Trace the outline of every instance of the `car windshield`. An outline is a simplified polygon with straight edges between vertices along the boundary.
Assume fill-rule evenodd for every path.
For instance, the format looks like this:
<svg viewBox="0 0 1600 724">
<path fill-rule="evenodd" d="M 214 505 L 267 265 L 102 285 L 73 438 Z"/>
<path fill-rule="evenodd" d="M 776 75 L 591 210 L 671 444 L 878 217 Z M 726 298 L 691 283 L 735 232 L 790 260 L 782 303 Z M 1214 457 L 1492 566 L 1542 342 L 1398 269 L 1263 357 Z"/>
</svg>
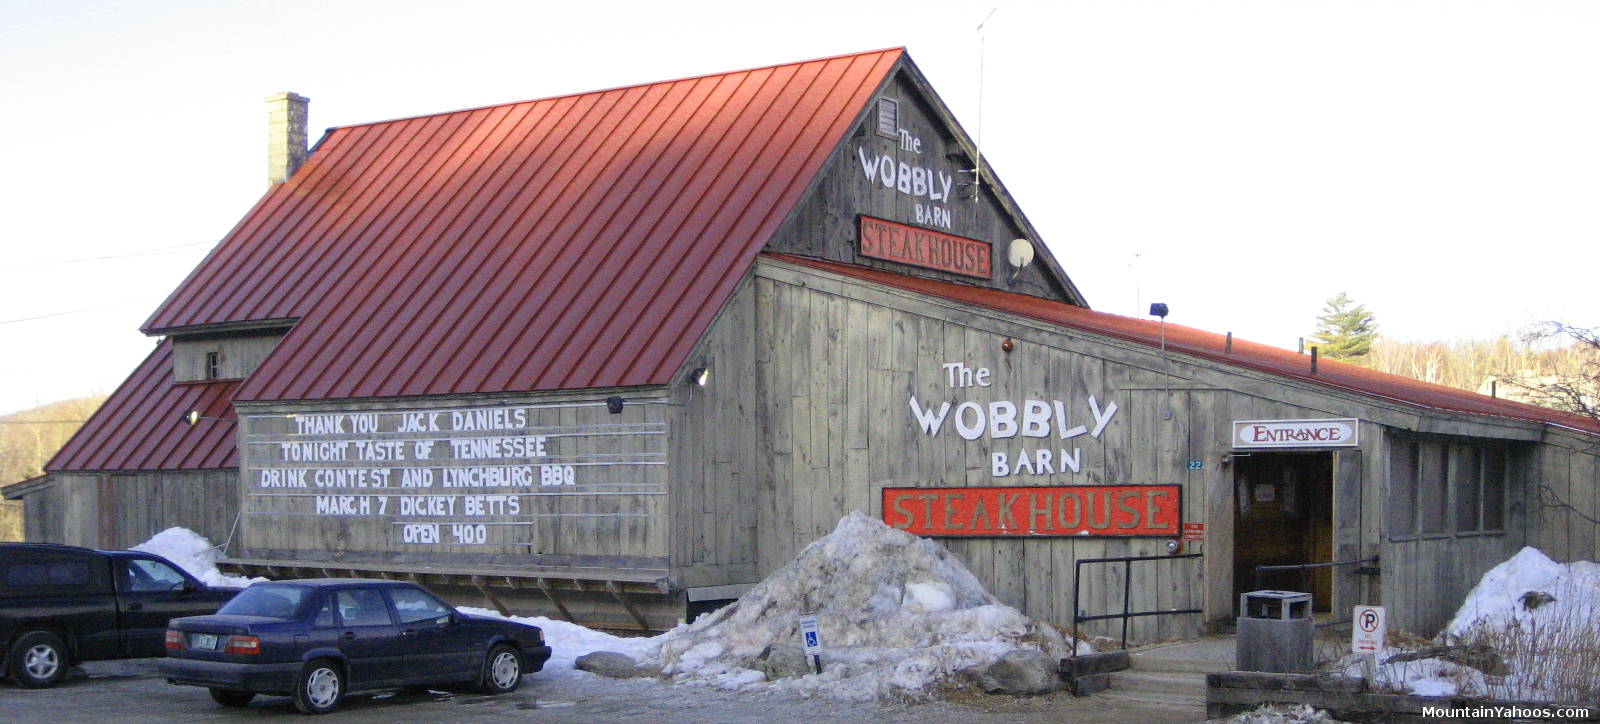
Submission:
<svg viewBox="0 0 1600 724">
<path fill-rule="evenodd" d="M 284 619 L 292 619 L 311 589 L 302 586 L 257 584 L 244 590 L 218 610 L 218 614 L 245 615 Z"/>
</svg>

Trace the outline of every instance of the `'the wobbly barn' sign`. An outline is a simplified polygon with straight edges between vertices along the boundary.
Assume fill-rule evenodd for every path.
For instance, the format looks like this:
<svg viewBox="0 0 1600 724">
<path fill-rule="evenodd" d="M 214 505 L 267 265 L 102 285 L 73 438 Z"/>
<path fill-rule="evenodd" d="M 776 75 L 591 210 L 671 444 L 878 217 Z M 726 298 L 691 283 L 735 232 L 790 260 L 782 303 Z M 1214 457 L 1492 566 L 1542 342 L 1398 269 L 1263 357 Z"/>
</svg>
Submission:
<svg viewBox="0 0 1600 724">
<path fill-rule="evenodd" d="M 1179 533 L 1181 521 L 1181 487 L 1177 485 L 1072 485 L 1046 486 L 884 488 L 882 494 L 883 519 L 888 525 L 920 535 L 954 536 L 1170 536 Z M 1076 444 L 1082 436 L 1098 440 L 1119 411 L 1115 400 L 1102 404 L 1094 394 L 1076 402 L 1043 395 L 1015 400 L 945 400 L 922 402 L 913 394 L 908 401 L 912 424 L 929 437 L 959 438 L 969 443 L 988 441 L 989 475 L 997 479 L 1082 472 L 1082 451 Z M 991 369 L 954 362 L 940 366 L 944 384 L 951 390 L 981 391 L 993 385 Z"/>
</svg>

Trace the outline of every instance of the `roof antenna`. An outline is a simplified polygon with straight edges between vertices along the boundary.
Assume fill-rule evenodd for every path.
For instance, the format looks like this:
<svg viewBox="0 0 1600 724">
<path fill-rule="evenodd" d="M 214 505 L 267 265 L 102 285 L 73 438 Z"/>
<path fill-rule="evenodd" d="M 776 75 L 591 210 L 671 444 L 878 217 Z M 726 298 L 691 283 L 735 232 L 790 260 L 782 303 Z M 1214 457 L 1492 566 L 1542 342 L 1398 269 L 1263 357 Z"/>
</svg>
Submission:
<svg viewBox="0 0 1600 724">
<path fill-rule="evenodd" d="M 984 30 L 987 23 L 998 10 L 996 5 L 985 17 L 976 28 L 979 40 L 979 55 L 978 106 L 977 137 L 974 164 L 974 168 L 964 172 L 973 174 L 972 194 L 968 197 L 976 202 L 980 194 L 981 188 L 981 181 L 983 125 L 983 101 L 985 74 L 985 39 Z"/>
</svg>

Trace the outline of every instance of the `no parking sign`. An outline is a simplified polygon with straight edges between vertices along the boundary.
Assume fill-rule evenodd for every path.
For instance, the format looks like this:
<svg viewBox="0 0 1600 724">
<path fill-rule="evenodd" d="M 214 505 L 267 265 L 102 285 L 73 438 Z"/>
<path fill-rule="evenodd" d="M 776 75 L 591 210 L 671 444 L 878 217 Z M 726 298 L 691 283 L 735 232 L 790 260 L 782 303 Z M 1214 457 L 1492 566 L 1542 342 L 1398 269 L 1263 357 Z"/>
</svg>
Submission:
<svg viewBox="0 0 1600 724">
<path fill-rule="evenodd" d="M 1386 636 L 1386 612 L 1383 606 L 1355 606 L 1353 615 L 1352 638 L 1352 651 L 1357 654 L 1374 654 L 1382 650 Z"/>
</svg>

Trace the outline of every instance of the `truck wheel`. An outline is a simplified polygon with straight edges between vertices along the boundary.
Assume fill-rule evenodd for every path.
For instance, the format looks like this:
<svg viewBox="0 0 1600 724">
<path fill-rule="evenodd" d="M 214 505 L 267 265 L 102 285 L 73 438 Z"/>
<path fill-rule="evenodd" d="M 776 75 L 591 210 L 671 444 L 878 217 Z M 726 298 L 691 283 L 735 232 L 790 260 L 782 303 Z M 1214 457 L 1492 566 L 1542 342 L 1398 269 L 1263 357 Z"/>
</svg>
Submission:
<svg viewBox="0 0 1600 724">
<path fill-rule="evenodd" d="M 336 663 L 327 659 L 319 659 L 308 663 L 302 670 L 297 682 L 293 697 L 295 705 L 301 712 L 309 714 L 323 714 L 332 711 L 337 705 L 344 692 L 344 685 L 341 671 Z"/>
<path fill-rule="evenodd" d="M 46 631 L 33 631 L 25 634 L 17 639 L 11 648 L 12 653 L 8 668 L 11 676 L 16 683 L 27 688 L 46 688 L 55 686 L 64 676 L 69 664 L 69 654 L 63 641 L 53 633 Z"/>
<path fill-rule="evenodd" d="M 511 692 L 519 687 L 522 677 L 521 660 L 516 650 L 506 644 L 498 644 L 490 649 L 485 661 L 483 674 L 479 683 L 479 689 L 488 694 L 503 694 Z"/>
<path fill-rule="evenodd" d="M 209 692 L 214 701 L 223 706 L 237 708 L 246 706 L 255 698 L 256 692 L 218 688 L 210 688 Z"/>
</svg>

